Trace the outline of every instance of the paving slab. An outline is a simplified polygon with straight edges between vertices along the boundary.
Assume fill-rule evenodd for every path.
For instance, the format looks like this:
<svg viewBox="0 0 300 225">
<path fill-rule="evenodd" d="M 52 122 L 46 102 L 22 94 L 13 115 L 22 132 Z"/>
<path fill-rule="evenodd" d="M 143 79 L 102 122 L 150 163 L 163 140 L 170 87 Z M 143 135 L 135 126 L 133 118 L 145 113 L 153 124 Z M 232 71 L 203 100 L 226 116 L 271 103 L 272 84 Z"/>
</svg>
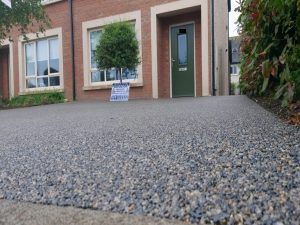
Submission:
<svg viewBox="0 0 300 225">
<path fill-rule="evenodd" d="M 43 205 L 24 203 L 9 201 L 0 200 L 0 225 L 190 225 L 186 223 L 178 221 L 162 219 L 151 217 L 136 216 L 128 215 L 90 210 L 79 209 L 71 207 L 62 207 Z"/>
</svg>

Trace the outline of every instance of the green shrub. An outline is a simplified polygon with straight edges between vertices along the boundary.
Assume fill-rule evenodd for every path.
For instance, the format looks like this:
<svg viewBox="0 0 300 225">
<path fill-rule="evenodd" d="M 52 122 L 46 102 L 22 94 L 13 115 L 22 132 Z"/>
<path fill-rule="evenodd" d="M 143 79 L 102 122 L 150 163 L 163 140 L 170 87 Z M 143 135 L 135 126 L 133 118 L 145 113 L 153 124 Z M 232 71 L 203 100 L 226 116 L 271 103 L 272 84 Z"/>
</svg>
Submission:
<svg viewBox="0 0 300 225">
<path fill-rule="evenodd" d="M 241 88 L 242 92 L 252 95 L 265 95 L 272 96 L 276 99 L 281 99 L 284 106 L 300 100 L 300 0 L 242 0 L 241 5 L 238 10 L 242 13 L 239 19 L 239 24 L 241 32 L 241 50 L 242 54 L 241 65 Z"/>
<path fill-rule="evenodd" d="M 235 95 L 235 91 L 237 87 L 237 84 L 235 83 L 231 83 L 230 89 L 230 93 L 231 95 Z"/>
<path fill-rule="evenodd" d="M 42 105 L 59 103 L 63 103 L 65 100 L 65 98 L 64 93 L 53 92 L 53 93 L 34 94 L 21 96 L 18 96 L 11 99 L 8 104 L 9 107 L 22 107 L 33 106 Z"/>
<path fill-rule="evenodd" d="M 7 105 L 8 102 L 6 98 L 5 100 L 1 95 L 0 98 L 0 107 L 2 107 L 6 105 Z"/>
</svg>

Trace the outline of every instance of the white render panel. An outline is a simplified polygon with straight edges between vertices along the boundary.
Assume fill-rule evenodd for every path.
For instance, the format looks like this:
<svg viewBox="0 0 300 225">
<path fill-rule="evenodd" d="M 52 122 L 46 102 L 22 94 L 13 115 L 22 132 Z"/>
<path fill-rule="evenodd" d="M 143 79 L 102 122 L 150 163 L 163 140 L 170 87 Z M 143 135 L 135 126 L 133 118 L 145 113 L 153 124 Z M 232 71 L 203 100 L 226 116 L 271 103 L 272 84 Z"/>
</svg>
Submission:
<svg viewBox="0 0 300 225">
<path fill-rule="evenodd" d="M 215 40 L 215 69 L 216 91 L 216 95 L 229 95 L 229 63 L 228 54 L 229 48 L 228 44 L 229 40 L 229 22 L 228 5 L 227 1 L 223 0 L 215 0 L 214 14 L 214 18 Z"/>
</svg>

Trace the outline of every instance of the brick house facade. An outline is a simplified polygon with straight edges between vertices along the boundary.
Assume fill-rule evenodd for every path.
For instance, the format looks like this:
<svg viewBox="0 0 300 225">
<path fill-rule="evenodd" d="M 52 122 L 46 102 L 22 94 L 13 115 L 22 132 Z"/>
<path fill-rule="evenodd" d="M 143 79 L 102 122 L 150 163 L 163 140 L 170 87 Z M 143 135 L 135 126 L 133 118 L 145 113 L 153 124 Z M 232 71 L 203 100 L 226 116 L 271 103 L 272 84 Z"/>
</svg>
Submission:
<svg viewBox="0 0 300 225">
<path fill-rule="evenodd" d="M 124 69 L 123 78 L 131 84 L 130 99 L 168 98 L 184 96 L 208 96 L 213 95 L 213 90 L 219 87 L 218 95 L 227 95 L 229 90 L 227 82 L 228 78 L 228 8 L 227 1 L 215 1 L 216 10 L 212 10 L 211 0 L 78 0 L 44 0 L 46 11 L 51 20 L 51 27 L 37 37 L 34 29 L 27 35 L 30 41 L 26 41 L 15 31 L 12 35 L 13 42 L 5 40 L 0 51 L 0 96 L 9 97 L 47 91 L 63 91 L 68 100 L 72 100 L 76 94 L 76 99 L 81 100 L 93 99 L 108 100 L 112 83 L 117 82 L 117 76 L 114 69 L 107 71 L 99 71 L 95 68 L 94 51 L 101 34 L 103 27 L 107 24 L 119 21 L 127 21 L 131 23 L 135 30 L 139 42 L 141 63 L 134 71 Z M 218 26 L 217 37 L 212 39 L 212 29 Z M 215 86 L 215 80 L 220 82 Z M 223 13 L 218 12 L 221 8 Z M 71 7 L 73 12 L 71 17 Z"/>
</svg>

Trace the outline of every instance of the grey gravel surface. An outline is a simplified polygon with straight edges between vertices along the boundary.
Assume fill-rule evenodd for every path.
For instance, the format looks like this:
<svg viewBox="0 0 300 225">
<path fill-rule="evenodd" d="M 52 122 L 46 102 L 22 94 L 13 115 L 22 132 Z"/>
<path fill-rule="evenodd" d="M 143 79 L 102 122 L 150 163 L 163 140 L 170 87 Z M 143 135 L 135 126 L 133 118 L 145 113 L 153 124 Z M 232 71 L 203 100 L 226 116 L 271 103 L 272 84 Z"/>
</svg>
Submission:
<svg viewBox="0 0 300 225">
<path fill-rule="evenodd" d="M 284 123 L 249 99 L 243 96 L 229 97 L 191 98 L 151 101 L 133 101 L 126 103 L 103 103 L 97 102 L 64 104 L 12 110 L 0 111 L 0 198 L 19 201 L 97 209 L 104 211 L 178 219 L 194 223 L 237 224 L 299 224 L 300 218 L 300 130 Z"/>
</svg>

